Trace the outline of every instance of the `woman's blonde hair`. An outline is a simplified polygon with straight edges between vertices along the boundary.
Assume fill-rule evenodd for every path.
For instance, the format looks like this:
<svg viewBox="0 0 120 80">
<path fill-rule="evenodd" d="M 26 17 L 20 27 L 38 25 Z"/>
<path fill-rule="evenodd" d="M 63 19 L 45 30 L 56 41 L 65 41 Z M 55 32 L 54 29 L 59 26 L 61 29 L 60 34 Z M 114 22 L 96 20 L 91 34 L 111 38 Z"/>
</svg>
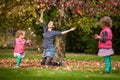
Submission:
<svg viewBox="0 0 120 80">
<path fill-rule="evenodd" d="M 16 33 L 15 38 L 19 38 L 20 36 L 25 34 L 25 31 L 22 30 L 18 30 Z"/>
<path fill-rule="evenodd" d="M 112 27 L 112 19 L 108 16 L 104 16 L 104 17 L 100 19 L 100 24 L 102 27 L 107 26 Z"/>
</svg>

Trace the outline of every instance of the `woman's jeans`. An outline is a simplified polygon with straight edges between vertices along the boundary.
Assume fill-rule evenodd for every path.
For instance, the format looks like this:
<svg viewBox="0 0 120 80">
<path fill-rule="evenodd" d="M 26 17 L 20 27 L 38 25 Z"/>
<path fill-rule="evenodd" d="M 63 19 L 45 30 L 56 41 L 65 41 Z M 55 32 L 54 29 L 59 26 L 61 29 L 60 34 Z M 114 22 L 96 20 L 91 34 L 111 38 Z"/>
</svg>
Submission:
<svg viewBox="0 0 120 80">
<path fill-rule="evenodd" d="M 54 57 L 55 53 L 55 48 L 46 48 L 48 49 L 44 49 L 44 52 L 42 57 L 44 58 L 48 56 L 52 58 Z"/>
</svg>

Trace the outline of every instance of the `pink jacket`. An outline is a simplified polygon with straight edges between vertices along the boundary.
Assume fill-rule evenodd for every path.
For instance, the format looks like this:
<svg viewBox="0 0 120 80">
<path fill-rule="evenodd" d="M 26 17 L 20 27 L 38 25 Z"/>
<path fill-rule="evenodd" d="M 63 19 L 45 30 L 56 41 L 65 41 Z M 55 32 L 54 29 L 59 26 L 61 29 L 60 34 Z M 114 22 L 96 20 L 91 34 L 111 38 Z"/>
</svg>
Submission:
<svg viewBox="0 0 120 80">
<path fill-rule="evenodd" d="M 24 53 L 25 45 L 25 39 L 18 39 L 17 37 L 15 45 L 14 52 L 19 53 Z"/>
<path fill-rule="evenodd" d="M 110 28 L 111 27 L 103 27 L 101 32 L 100 33 L 100 37 L 102 37 L 102 33 L 103 31 L 107 31 L 107 38 L 105 42 L 103 42 L 99 40 L 98 44 L 98 48 L 112 48 L 112 40 L 111 42 L 112 38 L 112 32 Z"/>
</svg>

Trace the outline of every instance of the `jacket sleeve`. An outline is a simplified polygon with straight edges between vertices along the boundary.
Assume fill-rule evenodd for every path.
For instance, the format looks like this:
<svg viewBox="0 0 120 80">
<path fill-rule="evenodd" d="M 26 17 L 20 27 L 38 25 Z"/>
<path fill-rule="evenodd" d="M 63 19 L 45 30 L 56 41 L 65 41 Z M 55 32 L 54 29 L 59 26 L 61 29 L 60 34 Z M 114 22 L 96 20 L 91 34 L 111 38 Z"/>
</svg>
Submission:
<svg viewBox="0 0 120 80">
<path fill-rule="evenodd" d="M 102 38 L 100 38 L 101 43 L 102 42 L 105 42 L 107 38 L 108 33 L 106 32 L 108 31 L 103 31 L 102 34 Z"/>
<path fill-rule="evenodd" d="M 47 27 L 45 23 L 43 21 L 41 24 L 42 28 L 43 26 L 44 32 L 47 30 Z"/>
<path fill-rule="evenodd" d="M 15 45 L 16 41 L 17 40 L 14 40 L 12 41 L 8 43 L 7 42 L 7 46 L 10 46 Z"/>
</svg>

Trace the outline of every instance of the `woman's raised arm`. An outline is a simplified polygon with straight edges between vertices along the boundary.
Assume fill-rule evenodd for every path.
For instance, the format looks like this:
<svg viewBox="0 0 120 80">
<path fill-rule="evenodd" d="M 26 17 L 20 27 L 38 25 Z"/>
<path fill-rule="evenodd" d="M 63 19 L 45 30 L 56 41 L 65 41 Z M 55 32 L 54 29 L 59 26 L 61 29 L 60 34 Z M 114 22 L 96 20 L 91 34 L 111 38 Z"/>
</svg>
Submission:
<svg viewBox="0 0 120 80">
<path fill-rule="evenodd" d="M 41 15 L 39 20 L 41 24 L 43 21 L 44 10 L 45 12 L 46 8 L 45 8 L 41 10 Z"/>
</svg>

